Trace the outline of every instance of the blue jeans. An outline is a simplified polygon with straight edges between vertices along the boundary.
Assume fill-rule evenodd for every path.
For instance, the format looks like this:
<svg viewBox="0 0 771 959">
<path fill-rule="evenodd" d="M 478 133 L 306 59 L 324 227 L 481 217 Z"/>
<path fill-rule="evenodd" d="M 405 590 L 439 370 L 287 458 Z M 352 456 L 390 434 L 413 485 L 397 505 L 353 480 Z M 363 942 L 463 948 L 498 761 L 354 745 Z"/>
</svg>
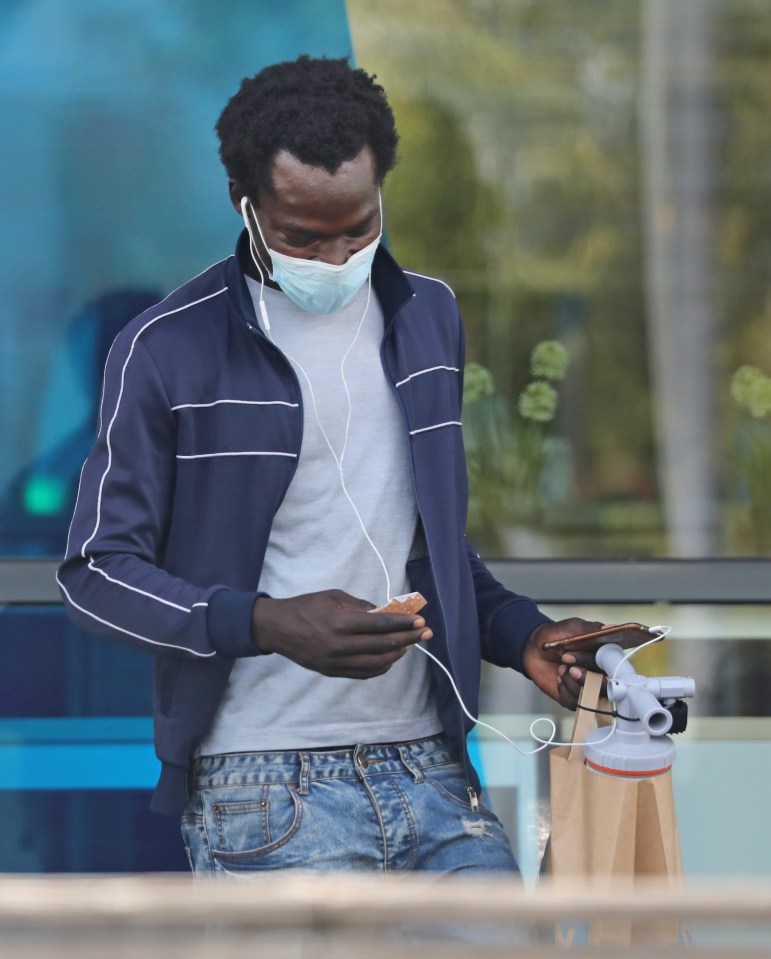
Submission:
<svg viewBox="0 0 771 959">
<path fill-rule="evenodd" d="M 350 749 L 231 754 L 196 759 L 190 774 L 190 798 L 182 819 L 182 832 L 193 871 L 242 876 L 253 871 L 285 869 L 396 871 L 425 870 L 440 873 L 519 873 L 509 842 L 497 817 L 480 803 L 473 809 L 462 765 L 445 736 L 389 745 L 360 745 Z"/>
</svg>

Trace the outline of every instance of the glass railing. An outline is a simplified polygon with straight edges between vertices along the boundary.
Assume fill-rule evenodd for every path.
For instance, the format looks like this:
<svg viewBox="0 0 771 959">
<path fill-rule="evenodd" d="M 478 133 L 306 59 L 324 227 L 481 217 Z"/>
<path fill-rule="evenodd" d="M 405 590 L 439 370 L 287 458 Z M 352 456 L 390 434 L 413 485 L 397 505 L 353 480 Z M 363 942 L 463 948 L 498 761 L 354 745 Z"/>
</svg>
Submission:
<svg viewBox="0 0 771 959">
<path fill-rule="evenodd" d="M 0 675 L 4 676 L 0 712 L 0 807 L 4 812 L 4 840 L 0 847 L 0 871 L 147 871 L 186 868 L 176 821 L 149 813 L 149 800 L 159 769 L 152 742 L 149 656 L 87 635 L 68 623 L 61 605 L 5 605 L 0 611 Z M 638 621 L 673 626 L 668 640 L 639 653 L 634 666 L 642 675 L 686 675 L 697 681 L 685 732 L 674 737 L 676 748 L 673 781 L 686 876 L 770 876 L 771 864 L 764 842 L 765 804 L 771 782 L 771 708 L 766 695 L 771 649 L 771 619 L 764 605 L 587 604 L 570 607 L 570 612 L 603 622 Z M 526 879 L 535 880 L 549 828 L 549 751 L 523 756 L 491 731 L 479 726 L 471 738 L 471 754 L 485 787 L 486 799 L 504 823 Z M 511 670 L 484 667 L 480 718 L 501 730 L 527 754 L 538 747 L 530 728 L 544 740 L 553 736 L 546 723 L 531 724 L 541 717 L 553 719 L 558 742 L 570 738 L 573 717 Z M 557 620 L 569 614 L 564 605 L 545 605 L 544 610 Z"/>
</svg>

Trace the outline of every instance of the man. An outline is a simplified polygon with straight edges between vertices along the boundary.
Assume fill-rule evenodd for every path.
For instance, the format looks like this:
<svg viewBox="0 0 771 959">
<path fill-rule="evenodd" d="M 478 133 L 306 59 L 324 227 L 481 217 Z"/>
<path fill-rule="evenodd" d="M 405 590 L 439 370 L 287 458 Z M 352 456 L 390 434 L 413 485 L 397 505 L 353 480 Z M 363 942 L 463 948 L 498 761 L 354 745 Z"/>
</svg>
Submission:
<svg viewBox="0 0 771 959">
<path fill-rule="evenodd" d="M 367 74 L 339 60 L 301 58 L 267 68 L 242 84 L 216 124 L 233 206 L 245 222 L 235 255 L 211 267 L 130 323 L 117 338 L 107 361 L 98 437 L 86 464 L 59 583 L 70 614 L 83 627 L 155 652 L 155 737 L 162 768 L 152 807 L 181 816 L 192 868 L 229 873 L 282 868 L 514 872 L 516 865 L 499 821 L 480 802 L 479 782 L 466 753 L 465 738 L 476 712 L 481 658 L 523 672 L 553 698 L 574 709 L 587 661 L 543 652 L 542 643 L 596 626 L 576 619 L 554 624 L 529 600 L 503 589 L 464 539 L 467 492 L 461 429 L 463 334 L 454 297 L 443 282 L 403 271 L 383 248 L 380 186 L 394 164 L 397 135 L 384 91 Z M 412 590 L 428 602 L 419 613 L 371 611 Z"/>
</svg>

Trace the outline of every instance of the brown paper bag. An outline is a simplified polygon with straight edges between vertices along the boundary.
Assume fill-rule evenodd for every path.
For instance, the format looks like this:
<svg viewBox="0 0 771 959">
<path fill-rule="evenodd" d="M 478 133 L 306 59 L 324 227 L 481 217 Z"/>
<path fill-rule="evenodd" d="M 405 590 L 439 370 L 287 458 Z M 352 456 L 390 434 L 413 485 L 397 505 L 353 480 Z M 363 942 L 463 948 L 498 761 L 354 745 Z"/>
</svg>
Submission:
<svg viewBox="0 0 771 959">
<path fill-rule="evenodd" d="M 657 879 L 672 885 L 682 883 L 683 869 L 670 772 L 640 780 L 596 773 L 585 766 L 582 744 L 595 719 L 595 714 L 578 709 L 571 746 L 553 748 L 550 757 L 551 832 L 546 857 L 546 874 L 555 878 L 577 880 L 594 879 L 627 889 L 636 882 Z M 564 923 L 557 930 L 557 939 L 562 945 L 576 947 L 588 944 L 687 943 L 687 932 L 676 923 L 641 924 L 625 920 L 603 920 L 586 923 Z M 581 697 L 581 705 L 597 709 L 602 677 L 589 672 Z"/>
</svg>

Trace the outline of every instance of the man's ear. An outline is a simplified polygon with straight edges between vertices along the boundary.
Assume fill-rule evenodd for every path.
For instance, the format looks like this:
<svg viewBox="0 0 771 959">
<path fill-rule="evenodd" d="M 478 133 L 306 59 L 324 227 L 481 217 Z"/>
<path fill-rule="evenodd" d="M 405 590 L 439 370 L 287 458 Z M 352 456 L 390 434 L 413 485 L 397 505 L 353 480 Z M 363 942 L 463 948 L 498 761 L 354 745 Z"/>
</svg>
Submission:
<svg viewBox="0 0 771 959">
<path fill-rule="evenodd" d="M 241 202 L 246 193 L 236 181 L 230 180 L 228 184 L 229 194 L 231 202 L 239 215 L 242 215 Z"/>
</svg>

